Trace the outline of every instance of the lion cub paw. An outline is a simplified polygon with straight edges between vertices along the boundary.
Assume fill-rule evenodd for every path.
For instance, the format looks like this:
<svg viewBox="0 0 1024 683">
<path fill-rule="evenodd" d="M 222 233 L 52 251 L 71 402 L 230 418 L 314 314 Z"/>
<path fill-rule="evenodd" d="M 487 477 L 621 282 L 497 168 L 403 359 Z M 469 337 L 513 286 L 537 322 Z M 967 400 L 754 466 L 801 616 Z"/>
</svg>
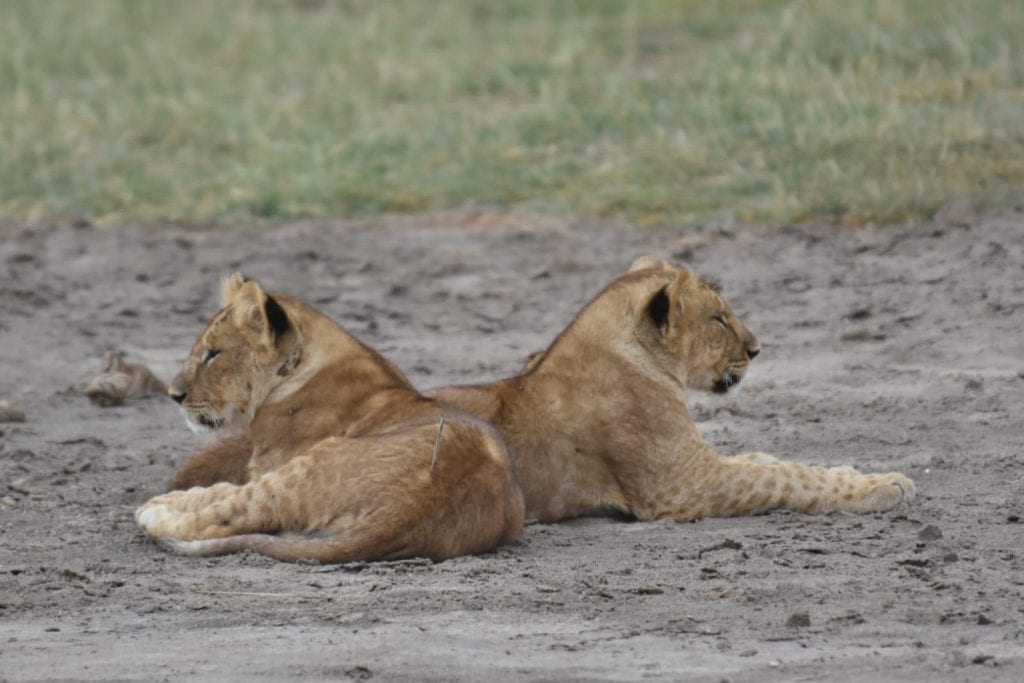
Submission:
<svg viewBox="0 0 1024 683">
<path fill-rule="evenodd" d="M 866 494 L 858 503 L 861 512 L 878 512 L 890 510 L 902 502 L 911 500 L 916 495 L 916 486 L 911 479 L 902 474 L 894 472 L 892 473 L 868 475 L 868 482 Z"/>
<path fill-rule="evenodd" d="M 138 524 L 146 534 L 152 538 L 160 538 L 168 535 L 169 530 L 176 516 L 167 506 L 148 504 L 139 508 L 135 512 L 135 519 Z"/>
<path fill-rule="evenodd" d="M 172 535 L 173 530 L 180 517 L 174 504 L 182 492 L 174 492 L 155 497 L 136 509 L 134 514 L 137 524 L 152 538 L 160 538 Z"/>
</svg>

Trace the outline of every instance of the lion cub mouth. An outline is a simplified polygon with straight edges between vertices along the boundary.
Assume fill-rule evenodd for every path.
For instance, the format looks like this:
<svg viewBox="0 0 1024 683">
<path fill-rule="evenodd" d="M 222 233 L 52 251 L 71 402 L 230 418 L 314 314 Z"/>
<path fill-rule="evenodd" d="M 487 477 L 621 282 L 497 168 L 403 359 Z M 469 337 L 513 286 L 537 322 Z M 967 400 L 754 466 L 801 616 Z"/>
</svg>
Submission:
<svg viewBox="0 0 1024 683">
<path fill-rule="evenodd" d="M 198 422 L 205 427 L 212 429 L 217 429 L 224 425 L 224 420 L 220 418 L 216 418 L 203 415 L 198 417 Z"/>
<path fill-rule="evenodd" d="M 724 374 L 723 377 L 715 382 L 712 388 L 712 392 L 723 394 L 727 392 L 732 387 L 738 384 L 742 378 L 730 371 Z"/>
<path fill-rule="evenodd" d="M 203 433 L 216 430 L 224 426 L 225 422 L 223 418 L 206 414 L 193 414 L 187 411 L 183 411 L 186 423 L 190 430 L 197 434 Z"/>
</svg>

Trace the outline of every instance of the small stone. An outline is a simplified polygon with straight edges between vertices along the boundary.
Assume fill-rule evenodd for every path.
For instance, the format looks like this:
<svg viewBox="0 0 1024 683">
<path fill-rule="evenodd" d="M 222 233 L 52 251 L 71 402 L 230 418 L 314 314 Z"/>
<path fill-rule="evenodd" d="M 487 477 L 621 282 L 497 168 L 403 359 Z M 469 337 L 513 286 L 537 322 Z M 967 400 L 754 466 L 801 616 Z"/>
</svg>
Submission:
<svg viewBox="0 0 1024 683">
<path fill-rule="evenodd" d="M 858 342 L 883 341 L 887 338 L 886 334 L 868 329 L 859 329 L 845 333 L 840 336 L 840 341 L 847 342 Z"/>
<path fill-rule="evenodd" d="M 5 400 L 0 402 L 0 422 L 25 422 L 25 414 L 22 409 L 10 402 Z"/>
<path fill-rule="evenodd" d="M 805 628 L 811 626 L 811 620 L 809 614 L 805 612 L 800 612 L 794 613 L 787 619 L 786 626 L 794 628 Z"/>
<path fill-rule="evenodd" d="M 373 677 L 373 672 L 368 667 L 362 666 L 357 666 L 345 671 L 344 673 L 347 678 L 357 681 L 363 681 L 368 680 Z"/>
<path fill-rule="evenodd" d="M 980 614 L 978 617 L 977 622 L 980 625 L 990 625 L 994 622 L 984 614 Z"/>
<path fill-rule="evenodd" d="M 924 541 L 931 541 L 938 540 L 943 538 L 943 532 L 936 525 L 927 525 L 919 531 L 918 538 Z"/>
<path fill-rule="evenodd" d="M 124 362 L 123 352 L 111 352 L 106 357 L 103 372 L 92 380 L 85 389 L 85 393 L 94 404 L 104 407 L 121 405 L 126 398 L 165 394 L 166 386 L 146 366 Z"/>
</svg>

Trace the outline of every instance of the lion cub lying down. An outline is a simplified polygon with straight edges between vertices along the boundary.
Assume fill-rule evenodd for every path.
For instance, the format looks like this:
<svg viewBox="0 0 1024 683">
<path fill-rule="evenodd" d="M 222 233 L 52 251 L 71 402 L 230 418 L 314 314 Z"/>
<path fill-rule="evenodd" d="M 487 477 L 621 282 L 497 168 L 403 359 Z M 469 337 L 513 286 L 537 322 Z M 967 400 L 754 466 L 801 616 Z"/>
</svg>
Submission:
<svg viewBox="0 0 1024 683">
<path fill-rule="evenodd" d="M 523 523 L 523 502 L 504 442 L 492 427 L 454 408 L 443 411 L 436 401 L 418 394 L 395 367 L 354 339 L 333 322 L 291 297 L 265 294 L 258 284 L 236 274 L 224 282 L 225 306 L 204 329 L 169 391 L 194 430 L 214 429 L 239 421 L 248 423 L 248 438 L 235 438 L 212 448 L 213 455 L 241 444 L 247 457 L 234 459 L 226 473 L 249 484 L 222 483 L 159 495 L 136 510 L 136 520 L 148 535 L 170 549 L 189 554 L 214 555 L 249 549 L 283 560 L 315 560 L 326 562 L 424 557 L 436 560 L 488 550 L 517 540 Z M 191 472 L 194 478 L 214 475 L 216 463 L 208 462 Z"/>
<path fill-rule="evenodd" d="M 849 467 L 823 468 L 784 461 L 759 451 L 731 457 L 718 454 L 702 438 L 686 407 L 684 388 L 724 392 L 739 382 L 761 347 L 757 339 L 745 328 L 716 290 L 690 272 L 653 257 L 643 257 L 585 306 L 565 331 L 518 375 L 489 385 L 445 388 L 432 392 L 436 398 L 459 406 L 495 424 L 512 451 L 529 518 L 550 522 L 611 509 L 642 519 L 669 518 L 681 521 L 707 517 L 750 515 L 781 508 L 812 514 L 831 511 L 870 512 L 889 509 L 914 494 L 914 483 L 900 473 L 862 474 Z"/>
<path fill-rule="evenodd" d="M 614 509 L 641 519 L 670 518 L 682 521 L 704 517 L 748 515 L 783 508 L 812 514 L 831 511 L 870 512 L 890 509 L 916 492 L 912 481 L 900 473 L 862 474 L 849 467 L 823 468 L 785 461 L 759 451 L 731 457 L 718 454 L 703 440 L 686 407 L 684 388 L 724 392 L 741 380 L 761 345 L 739 321 L 719 294 L 691 272 L 652 257 L 644 257 L 591 301 L 546 351 L 534 358 L 520 374 L 489 385 L 443 388 L 432 393 L 442 402 L 455 405 L 495 425 L 512 451 L 517 476 L 525 497 L 527 517 L 549 522 Z M 244 437 L 192 455 L 171 484 L 202 473 L 206 484 L 228 476 L 250 457 Z"/>
</svg>

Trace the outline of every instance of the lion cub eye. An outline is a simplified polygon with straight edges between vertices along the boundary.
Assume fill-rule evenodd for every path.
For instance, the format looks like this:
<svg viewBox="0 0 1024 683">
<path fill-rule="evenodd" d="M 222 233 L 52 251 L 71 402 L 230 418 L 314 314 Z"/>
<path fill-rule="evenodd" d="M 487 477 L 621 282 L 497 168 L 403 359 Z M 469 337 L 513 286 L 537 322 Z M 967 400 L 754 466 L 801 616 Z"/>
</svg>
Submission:
<svg viewBox="0 0 1024 683">
<path fill-rule="evenodd" d="M 208 350 L 203 360 L 203 364 L 207 365 L 213 361 L 216 357 L 220 355 L 220 350 Z"/>
<path fill-rule="evenodd" d="M 722 314 L 713 316 L 713 320 L 719 324 L 724 328 L 727 327 L 725 318 Z"/>
</svg>

